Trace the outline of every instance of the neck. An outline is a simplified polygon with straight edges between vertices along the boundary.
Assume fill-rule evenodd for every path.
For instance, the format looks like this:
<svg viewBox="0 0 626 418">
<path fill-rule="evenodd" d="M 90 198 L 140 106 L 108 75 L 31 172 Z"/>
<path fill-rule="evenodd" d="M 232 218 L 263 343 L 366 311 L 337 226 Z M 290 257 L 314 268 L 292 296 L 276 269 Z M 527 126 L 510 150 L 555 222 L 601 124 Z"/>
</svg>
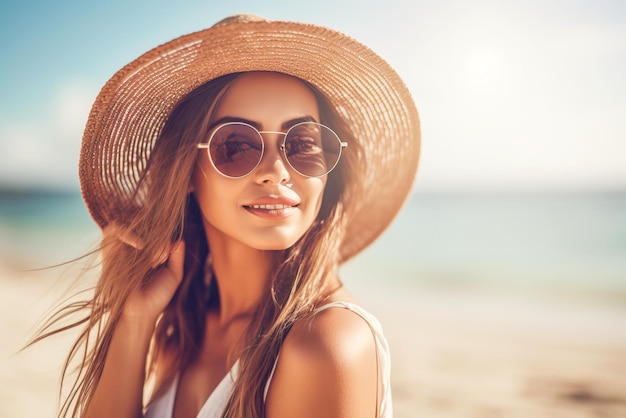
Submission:
<svg viewBox="0 0 626 418">
<path fill-rule="evenodd" d="M 220 323 L 225 324 L 249 315 L 257 308 L 264 294 L 269 291 L 271 278 L 273 273 L 275 252 L 253 249 L 242 244 L 228 241 L 209 239 L 211 251 L 213 275 L 216 282 L 220 301 L 218 316 Z"/>
</svg>

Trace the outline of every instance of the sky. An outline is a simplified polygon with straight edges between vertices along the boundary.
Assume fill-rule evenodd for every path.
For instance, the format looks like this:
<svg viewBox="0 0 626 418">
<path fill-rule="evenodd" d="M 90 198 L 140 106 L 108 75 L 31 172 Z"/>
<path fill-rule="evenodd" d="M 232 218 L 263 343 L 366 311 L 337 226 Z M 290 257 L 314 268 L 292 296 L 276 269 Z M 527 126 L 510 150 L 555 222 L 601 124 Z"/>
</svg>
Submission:
<svg viewBox="0 0 626 418">
<path fill-rule="evenodd" d="M 319 0 L 314 2 L 274 1 L 166 1 L 112 0 L 108 2 L 1 0 L 0 9 L 0 186 L 22 186 L 78 188 L 77 164 L 82 132 L 91 105 L 101 87 L 119 68 L 153 47 L 181 35 L 208 27 L 225 16 L 237 13 L 253 13 L 275 20 L 295 20 L 328 26 L 351 35 L 376 51 L 398 71 L 414 97 L 422 123 L 422 155 L 415 190 L 436 191 L 515 190 L 626 190 L 626 2 L 620 0 L 430 1 L 396 0 Z"/>
</svg>

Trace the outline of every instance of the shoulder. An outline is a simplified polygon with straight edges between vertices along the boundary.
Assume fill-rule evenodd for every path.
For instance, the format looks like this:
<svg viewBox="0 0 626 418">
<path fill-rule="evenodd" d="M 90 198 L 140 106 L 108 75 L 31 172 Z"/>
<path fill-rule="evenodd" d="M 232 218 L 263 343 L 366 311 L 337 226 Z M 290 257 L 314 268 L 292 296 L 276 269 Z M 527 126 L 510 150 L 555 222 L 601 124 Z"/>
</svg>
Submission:
<svg viewBox="0 0 626 418">
<path fill-rule="evenodd" d="M 291 416 L 308 417 L 330 416 L 341 417 L 374 416 L 376 408 L 376 397 L 378 382 L 376 345 L 374 337 L 369 325 L 361 316 L 351 310 L 339 307 L 333 307 L 318 312 L 310 318 L 302 320 L 295 324 L 283 343 L 276 369 L 266 400 L 267 418 L 277 418 Z"/>
<path fill-rule="evenodd" d="M 369 325 L 360 315 L 346 308 L 340 307 L 330 307 L 317 312 L 309 318 L 304 319 L 295 324 L 285 340 L 282 350 L 296 355 L 301 354 L 320 356 L 327 360 L 331 360 L 336 357 L 342 360 L 348 360 L 344 357 L 352 357 L 362 351 L 375 350 L 375 340 Z"/>
</svg>

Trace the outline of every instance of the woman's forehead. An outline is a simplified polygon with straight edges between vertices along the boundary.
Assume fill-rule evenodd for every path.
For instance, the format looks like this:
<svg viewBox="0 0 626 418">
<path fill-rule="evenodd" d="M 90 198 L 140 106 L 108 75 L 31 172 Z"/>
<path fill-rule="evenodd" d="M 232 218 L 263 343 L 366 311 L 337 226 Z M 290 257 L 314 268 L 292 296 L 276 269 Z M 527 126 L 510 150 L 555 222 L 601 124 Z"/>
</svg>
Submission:
<svg viewBox="0 0 626 418">
<path fill-rule="evenodd" d="M 304 82 L 296 78 L 284 74 L 268 72 L 253 72 L 244 74 L 234 80 L 225 93 L 216 109 L 215 119 L 220 119 L 226 117 L 238 117 L 253 121 L 263 129 L 274 129 L 278 126 L 282 126 L 285 121 L 299 118 L 310 117 L 319 121 L 319 114 L 317 100 L 314 94 Z"/>
</svg>

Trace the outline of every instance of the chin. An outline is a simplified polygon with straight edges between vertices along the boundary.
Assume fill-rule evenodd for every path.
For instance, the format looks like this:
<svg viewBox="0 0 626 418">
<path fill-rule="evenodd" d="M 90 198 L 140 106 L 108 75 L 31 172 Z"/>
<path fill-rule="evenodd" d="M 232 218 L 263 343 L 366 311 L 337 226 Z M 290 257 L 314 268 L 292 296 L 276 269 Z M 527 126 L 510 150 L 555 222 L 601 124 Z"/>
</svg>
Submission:
<svg viewBox="0 0 626 418">
<path fill-rule="evenodd" d="M 292 247 L 299 239 L 290 239 L 288 240 L 283 240 L 277 241 L 273 240 L 270 242 L 266 241 L 257 246 L 255 246 L 257 249 L 269 251 L 281 251 L 286 250 Z"/>
<path fill-rule="evenodd" d="M 252 246 L 260 250 L 280 251 L 288 249 L 295 245 L 304 235 L 306 231 L 294 234 L 267 233 L 262 235 Z"/>
</svg>

